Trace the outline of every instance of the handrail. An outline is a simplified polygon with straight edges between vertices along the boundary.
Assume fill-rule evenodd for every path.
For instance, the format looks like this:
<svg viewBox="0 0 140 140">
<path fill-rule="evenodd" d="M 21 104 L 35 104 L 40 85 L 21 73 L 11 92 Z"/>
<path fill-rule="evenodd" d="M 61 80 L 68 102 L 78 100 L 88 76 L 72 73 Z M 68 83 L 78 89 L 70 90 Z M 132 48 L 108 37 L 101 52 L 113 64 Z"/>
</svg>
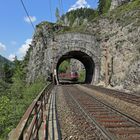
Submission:
<svg viewBox="0 0 140 140">
<path fill-rule="evenodd" d="M 53 86 L 52 83 L 48 85 L 47 85 L 34 100 L 27 110 L 26 111 L 22 118 L 21 119 L 14 132 L 10 139 L 11 140 L 23 140 L 38 139 L 38 131 L 40 127 L 43 120 L 43 114 L 44 116 L 43 112 L 45 111 L 46 105 L 48 103 L 48 99 L 50 94 L 50 90 L 51 90 Z"/>
</svg>

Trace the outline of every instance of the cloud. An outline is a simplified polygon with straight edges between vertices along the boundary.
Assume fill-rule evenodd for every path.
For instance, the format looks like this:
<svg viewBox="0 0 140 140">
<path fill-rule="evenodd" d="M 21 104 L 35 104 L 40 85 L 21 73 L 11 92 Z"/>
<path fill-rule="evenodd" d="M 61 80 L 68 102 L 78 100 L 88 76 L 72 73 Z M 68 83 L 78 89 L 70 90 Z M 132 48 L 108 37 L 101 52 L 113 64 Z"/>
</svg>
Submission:
<svg viewBox="0 0 140 140">
<path fill-rule="evenodd" d="M 14 61 L 15 59 L 15 55 L 14 54 L 10 54 L 8 58 L 10 61 Z"/>
<path fill-rule="evenodd" d="M 0 52 L 1 52 L 6 50 L 6 46 L 0 42 Z"/>
<path fill-rule="evenodd" d="M 77 0 L 77 2 L 73 5 L 72 5 L 68 11 L 75 10 L 81 8 L 86 8 L 84 7 L 90 8 L 90 6 L 87 2 L 86 0 Z"/>
<path fill-rule="evenodd" d="M 20 47 L 18 51 L 19 59 L 23 59 L 23 58 L 28 50 L 30 46 L 28 45 L 31 44 L 32 39 L 27 39 L 24 44 Z"/>
<path fill-rule="evenodd" d="M 27 51 L 28 51 L 29 47 L 30 47 L 29 44 L 31 44 L 32 39 L 27 39 L 24 44 L 21 45 L 21 46 L 16 52 L 9 55 L 8 58 L 10 61 L 14 61 L 16 56 L 17 56 L 19 60 L 23 60 L 24 56 L 25 56 Z M 11 41 L 11 44 L 15 45 L 18 43 L 14 41 L 13 40 L 13 44 Z"/>
<path fill-rule="evenodd" d="M 34 22 L 38 19 L 34 16 L 31 16 L 27 17 L 28 16 L 24 17 L 24 21 L 28 23 L 30 23 L 30 20 L 33 22 Z M 30 19 L 29 19 L 29 18 L 30 18 Z"/>
</svg>

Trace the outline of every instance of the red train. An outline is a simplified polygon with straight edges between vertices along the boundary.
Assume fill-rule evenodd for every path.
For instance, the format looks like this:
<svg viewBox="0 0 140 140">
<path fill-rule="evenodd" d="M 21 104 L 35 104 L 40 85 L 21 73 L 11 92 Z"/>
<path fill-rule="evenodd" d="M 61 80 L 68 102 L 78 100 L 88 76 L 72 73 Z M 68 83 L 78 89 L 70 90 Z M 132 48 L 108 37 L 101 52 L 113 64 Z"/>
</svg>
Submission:
<svg viewBox="0 0 140 140">
<path fill-rule="evenodd" d="M 61 73 L 59 74 L 59 78 L 65 80 L 78 81 L 79 76 L 77 72 L 73 72 L 69 73 Z"/>
</svg>

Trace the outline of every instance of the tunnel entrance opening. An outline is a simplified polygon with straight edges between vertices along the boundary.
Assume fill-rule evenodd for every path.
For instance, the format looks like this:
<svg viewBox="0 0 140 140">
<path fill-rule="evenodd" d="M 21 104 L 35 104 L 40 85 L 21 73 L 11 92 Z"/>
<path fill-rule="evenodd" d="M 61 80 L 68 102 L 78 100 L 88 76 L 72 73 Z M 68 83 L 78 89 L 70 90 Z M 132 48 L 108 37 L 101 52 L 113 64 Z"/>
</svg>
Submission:
<svg viewBox="0 0 140 140">
<path fill-rule="evenodd" d="M 85 78 L 83 82 L 83 83 L 88 84 L 92 83 L 94 78 L 95 65 L 93 60 L 90 56 L 83 52 L 79 51 L 72 51 L 68 52 L 66 54 L 62 55 L 62 57 L 58 60 L 56 68 L 57 72 L 57 75 L 59 83 L 60 83 L 60 78 L 59 74 L 60 74 L 59 68 L 62 63 L 62 62 L 67 61 L 71 59 L 75 59 L 80 61 L 83 65 L 85 70 Z"/>
<path fill-rule="evenodd" d="M 67 59 L 65 60 L 59 65 L 58 70 L 58 78 L 60 83 L 74 83 L 72 84 L 77 83 L 84 83 L 85 81 L 86 73 L 84 65 L 78 60 L 76 59 L 70 58 L 72 59 Z"/>
</svg>

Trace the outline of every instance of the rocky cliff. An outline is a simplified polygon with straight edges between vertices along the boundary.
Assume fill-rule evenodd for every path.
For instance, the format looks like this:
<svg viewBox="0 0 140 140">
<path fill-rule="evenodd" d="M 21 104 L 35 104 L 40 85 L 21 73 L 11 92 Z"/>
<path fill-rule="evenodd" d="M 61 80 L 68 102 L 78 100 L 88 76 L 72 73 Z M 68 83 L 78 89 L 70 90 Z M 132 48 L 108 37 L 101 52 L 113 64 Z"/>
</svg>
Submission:
<svg viewBox="0 0 140 140">
<path fill-rule="evenodd" d="M 101 49 L 102 47 L 101 68 L 101 81 L 103 81 L 105 74 L 105 61 L 106 61 L 104 48 L 106 47 L 108 48 L 108 52 L 109 74 L 109 84 L 114 87 L 123 88 L 139 92 L 140 90 L 140 37 L 140 1 L 138 2 L 130 3 L 126 6 L 124 6 L 120 7 L 113 11 L 108 15 L 99 19 L 94 21 L 93 23 L 88 25 L 87 29 L 89 32 L 96 33 L 94 34 L 98 37 L 100 44 Z"/>
<path fill-rule="evenodd" d="M 132 0 L 112 0 L 111 3 L 110 10 L 115 9 L 117 7 L 122 5 L 131 1 Z"/>
<path fill-rule="evenodd" d="M 94 40 L 93 46 L 99 47 L 101 55 L 100 56 L 100 64 L 101 62 L 100 69 L 100 84 L 104 85 L 105 79 L 105 66 L 106 60 L 108 63 L 109 86 L 119 89 L 124 89 L 136 92 L 140 92 L 140 33 L 140 0 L 136 0 L 120 7 L 108 13 L 108 14 L 97 18 L 82 27 L 73 28 L 57 26 L 43 22 L 38 25 L 36 32 L 33 39 L 32 46 L 33 46 L 30 55 L 28 67 L 27 79 L 31 82 L 35 80 L 38 77 L 42 75 L 47 79 L 48 74 L 52 68 L 54 54 L 55 46 L 54 48 L 55 36 L 59 33 L 74 32 L 87 33 L 92 35 L 95 41 Z M 66 38 L 65 34 L 64 37 L 58 38 L 57 41 L 62 43 L 56 45 L 59 49 L 59 53 L 66 50 L 61 49 L 64 44 L 63 39 L 67 39 Z M 88 44 L 86 42 L 80 45 Z M 84 38 L 88 38 L 86 34 Z M 72 41 L 71 44 L 75 44 Z M 68 44 L 65 45 L 68 47 Z M 72 35 L 68 35 L 69 37 Z M 94 44 L 96 42 L 97 45 Z"/>
</svg>

